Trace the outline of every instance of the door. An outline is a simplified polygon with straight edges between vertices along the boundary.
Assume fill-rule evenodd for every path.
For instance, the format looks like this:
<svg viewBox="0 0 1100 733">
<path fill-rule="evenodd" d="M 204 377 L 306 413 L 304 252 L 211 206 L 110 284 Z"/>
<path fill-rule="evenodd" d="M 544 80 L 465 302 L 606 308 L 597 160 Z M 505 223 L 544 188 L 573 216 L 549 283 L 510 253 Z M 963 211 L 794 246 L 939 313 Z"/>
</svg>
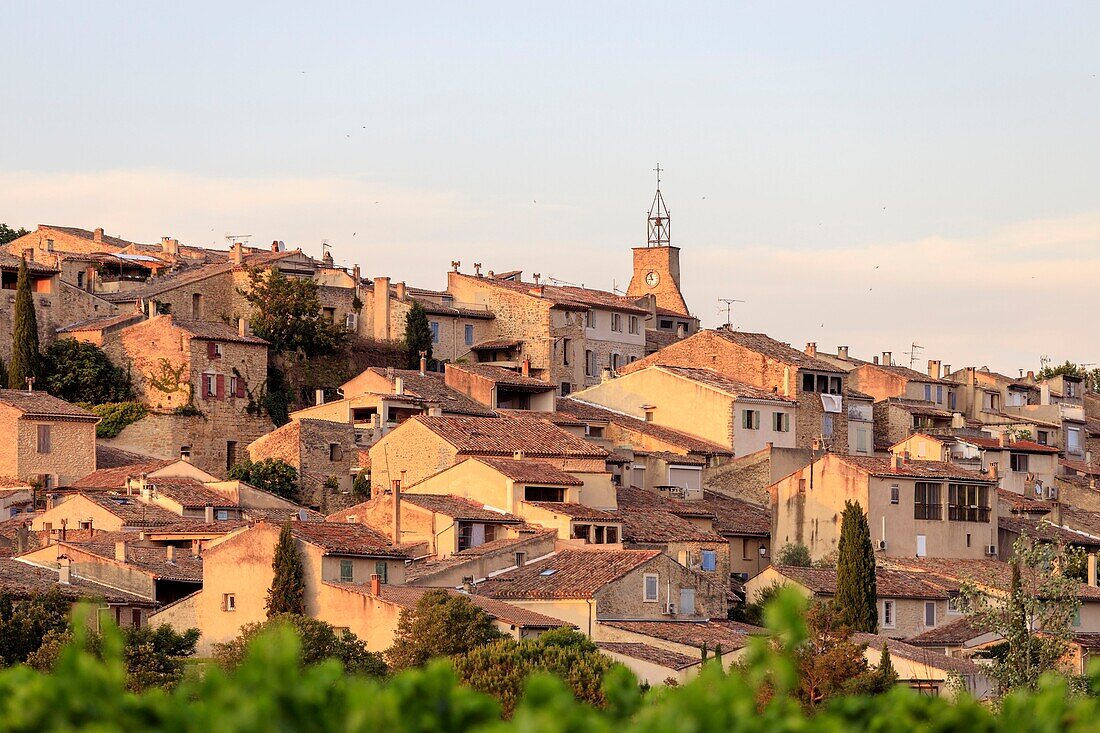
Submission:
<svg viewBox="0 0 1100 733">
<path fill-rule="evenodd" d="M 926 535 L 917 535 L 916 540 L 916 555 L 919 557 L 926 557 Z"/>
</svg>

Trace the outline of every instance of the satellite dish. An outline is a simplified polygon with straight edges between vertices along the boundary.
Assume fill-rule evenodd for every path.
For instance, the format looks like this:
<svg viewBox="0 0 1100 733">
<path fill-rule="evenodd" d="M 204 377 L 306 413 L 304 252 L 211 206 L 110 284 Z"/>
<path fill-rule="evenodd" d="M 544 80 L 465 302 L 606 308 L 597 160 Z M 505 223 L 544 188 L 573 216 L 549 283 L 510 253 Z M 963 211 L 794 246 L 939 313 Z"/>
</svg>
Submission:
<svg viewBox="0 0 1100 733">
<path fill-rule="evenodd" d="M 1043 488 L 1041 482 L 1036 481 L 1034 488 L 1035 495 L 1041 498 L 1043 493 Z"/>
</svg>

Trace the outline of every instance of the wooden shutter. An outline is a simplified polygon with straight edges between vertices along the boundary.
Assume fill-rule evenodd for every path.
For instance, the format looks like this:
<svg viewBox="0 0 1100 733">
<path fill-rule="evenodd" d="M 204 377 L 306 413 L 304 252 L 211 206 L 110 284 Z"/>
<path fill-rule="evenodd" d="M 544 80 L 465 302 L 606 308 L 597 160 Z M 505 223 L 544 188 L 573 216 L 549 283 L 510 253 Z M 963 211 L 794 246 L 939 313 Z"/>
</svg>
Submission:
<svg viewBox="0 0 1100 733">
<path fill-rule="evenodd" d="M 217 358 L 216 347 L 215 342 L 209 341 L 207 343 L 208 358 L 213 359 Z"/>
<path fill-rule="evenodd" d="M 225 379 L 224 375 L 218 374 L 216 377 L 216 391 L 215 395 L 217 399 L 221 400 L 225 398 Z"/>
<path fill-rule="evenodd" d="M 246 397 L 246 385 L 245 381 L 243 377 L 236 377 L 236 386 L 235 397 L 242 398 Z"/>
</svg>

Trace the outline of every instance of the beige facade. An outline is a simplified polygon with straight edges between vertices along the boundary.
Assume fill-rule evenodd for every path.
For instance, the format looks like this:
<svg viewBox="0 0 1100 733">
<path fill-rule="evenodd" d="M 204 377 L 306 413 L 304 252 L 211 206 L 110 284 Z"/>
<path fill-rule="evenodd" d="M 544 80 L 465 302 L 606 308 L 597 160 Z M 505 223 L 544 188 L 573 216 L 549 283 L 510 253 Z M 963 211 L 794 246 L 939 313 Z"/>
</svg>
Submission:
<svg viewBox="0 0 1100 733">
<path fill-rule="evenodd" d="M 0 437 L 9 448 L 0 453 L 0 475 L 14 478 L 47 488 L 65 487 L 96 469 L 95 443 L 95 427 L 99 417 L 73 406 L 40 393 L 50 404 L 56 402 L 67 406 L 66 411 L 72 414 L 57 414 L 48 404 L 42 412 L 36 406 L 23 404 L 23 398 L 38 400 L 37 393 L 27 393 L 23 391 L 0 390 Z"/>
</svg>

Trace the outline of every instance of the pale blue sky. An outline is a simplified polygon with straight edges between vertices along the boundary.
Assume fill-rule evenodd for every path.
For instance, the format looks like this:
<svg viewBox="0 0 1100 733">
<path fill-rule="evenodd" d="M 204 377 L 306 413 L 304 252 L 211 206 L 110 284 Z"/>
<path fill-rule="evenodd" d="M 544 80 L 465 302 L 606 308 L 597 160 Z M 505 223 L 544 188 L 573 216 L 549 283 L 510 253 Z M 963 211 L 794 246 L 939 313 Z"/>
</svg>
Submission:
<svg viewBox="0 0 1100 733">
<path fill-rule="evenodd" d="M 1040 355 L 1100 362 L 1091 327 L 1076 328 L 1069 313 L 1093 320 L 1100 277 L 1100 76 L 1100 5 L 1093 3 L 694 3 L 449 3 L 305 4 L 5 2 L 0 8 L 0 65 L 8 110 L 0 119 L 0 220 L 29 227 L 46 222 L 95 228 L 144 242 L 170 234 L 190 243 L 223 245 L 226 232 L 253 233 L 255 244 L 279 238 L 317 255 L 322 238 L 333 243 L 336 259 L 428 287 L 440 287 L 452 258 L 498 270 L 519 268 L 607 289 L 629 278 L 629 247 L 642 241 L 655 161 L 661 160 L 688 302 L 709 326 L 718 322 L 717 297 L 744 298 L 734 322 L 795 343 L 849 344 L 856 355 L 905 350 L 914 338 L 927 348 L 922 357 L 1007 370 L 1036 367 Z"/>
</svg>

